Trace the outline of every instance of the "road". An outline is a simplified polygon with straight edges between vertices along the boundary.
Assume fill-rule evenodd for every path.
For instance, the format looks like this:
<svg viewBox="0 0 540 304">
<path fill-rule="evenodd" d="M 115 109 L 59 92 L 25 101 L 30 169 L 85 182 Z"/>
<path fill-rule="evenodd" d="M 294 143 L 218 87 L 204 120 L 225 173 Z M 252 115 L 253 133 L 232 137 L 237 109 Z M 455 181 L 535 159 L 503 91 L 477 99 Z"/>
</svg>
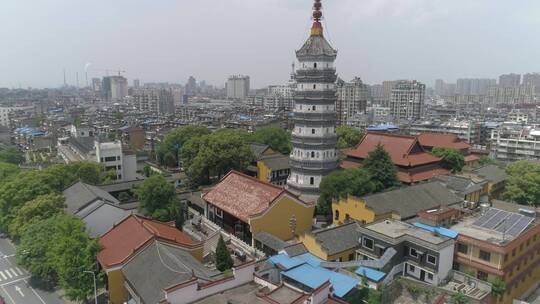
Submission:
<svg viewBox="0 0 540 304">
<path fill-rule="evenodd" d="M 16 250 L 14 245 L 7 239 L 0 238 L 0 296 L 3 297 L 7 304 L 62 304 L 65 302 L 53 291 L 46 291 L 33 286 L 29 284 L 30 275 L 26 270 L 16 265 L 16 261 L 15 254 Z"/>
</svg>

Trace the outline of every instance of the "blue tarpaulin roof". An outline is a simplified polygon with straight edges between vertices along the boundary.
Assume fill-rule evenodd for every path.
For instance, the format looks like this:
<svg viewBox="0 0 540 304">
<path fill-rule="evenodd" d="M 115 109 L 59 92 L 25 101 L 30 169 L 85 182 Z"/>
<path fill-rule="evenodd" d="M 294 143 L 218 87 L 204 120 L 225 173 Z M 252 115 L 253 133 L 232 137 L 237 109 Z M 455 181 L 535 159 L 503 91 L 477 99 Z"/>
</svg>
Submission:
<svg viewBox="0 0 540 304">
<path fill-rule="evenodd" d="M 292 258 L 285 254 L 279 254 L 273 256 L 269 258 L 269 261 L 276 265 L 279 264 L 282 266 L 287 270 L 305 263 L 305 261 L 300 259 L 296 257 L 292 257 Z"/>
<path fill-rule="evenodd" d="M 367 131 L 380 131 L 395 130 L 399 129 L 397 126 L 389 124 L 382 124 L 380 125 L 372 125 L 366 128 Z"/>
<path fill-rule="evenodd" d="M 421 223 L 414 223 L 414 226 L 423 229 L 440 234 L 440 235 L 445 236 L 451 238 L 456 238 L 458 234 L 456 231 L 442 227 L 437 227 Z"/>
<path fill-rule="evenodd" d="M 315 267 L 321 266 L 320 265 L 321 261 L 322 260 L 308 252 L 294 257 L 297 258 Z"/>
<path fill-rule="evenodd" d="M 310 288 L 315 289 L 319 287 L 326 282 L 330 281 L 334 290 L 334 294 L 339 297 L 345 296 L 349 291 L 357 286 L 359 282 L 359 280 L 340 273 L 334 272 L 321 267 L 315 267 L 309 264 L 304 264 L 282 273 L 283 276 L 285 276 Z"/>
<path fill-rule="evenodd" d="M 360 276 L 364 276 L 369 280 L 376 282 L 379 282 L 386 274 L 386 273 L 369 268 L 367 267 L 361 266 L 354 272 Z"/>
</svg>

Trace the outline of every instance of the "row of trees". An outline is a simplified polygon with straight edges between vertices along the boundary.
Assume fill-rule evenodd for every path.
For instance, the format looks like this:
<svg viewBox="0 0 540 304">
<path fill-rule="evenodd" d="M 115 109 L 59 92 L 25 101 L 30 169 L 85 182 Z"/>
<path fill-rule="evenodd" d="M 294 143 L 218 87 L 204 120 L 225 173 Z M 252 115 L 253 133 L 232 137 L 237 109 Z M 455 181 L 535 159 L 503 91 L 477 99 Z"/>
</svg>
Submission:
<svg viewBox="0 0 540 304">
<path fill-rule="evenodd" d="M 26 268 L 36 277 L 51 285 L 57 285 L 64 289 L 67 298 L 76 301 L 82 301 L 87 299 L 93 294 L 93 281 L 91 276 L 83 271 L 97 271 L 96 256 L 98 249 L 97 242 L 91 239 L 86 232 L 84 223 L 78 218 L 64 213 L 64 197 L 60 192 L 78 180 L 95 184 L 102 182 L 103 169 L 99 164 L 82 162 L 66 165 L 55 165 L 43 170 L 21 171 L 5 164 L 0 164 L 0 174 L 10 177 L 0 179 L 0 229 L 7 232 L 19 245 L 17 249 L 17 260 L 19 264 Z M 102 275 L 97 275 L 100 280 Z"/>
</svg>

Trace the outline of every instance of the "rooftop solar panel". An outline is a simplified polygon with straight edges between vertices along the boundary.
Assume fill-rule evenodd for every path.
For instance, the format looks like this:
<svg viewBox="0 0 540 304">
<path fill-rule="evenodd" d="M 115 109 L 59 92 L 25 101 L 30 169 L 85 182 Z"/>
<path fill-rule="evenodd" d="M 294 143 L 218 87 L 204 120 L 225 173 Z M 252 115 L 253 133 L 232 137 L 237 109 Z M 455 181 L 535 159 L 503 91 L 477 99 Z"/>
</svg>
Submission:
<svg viewBox="0 0 540 304">
<path fill-rule="evenodd" d="M 506 232 L 520 220 L 523 216 L 523 215 L 513 213 L 503 221 L 496 229 L 497 232 L 502 232 L 500 233 Z"/>
<path fill-rule="evenodd" d="M 510 213 L 502 210 L 499 210 L 493 217 L 482 225 L 482 227 L 489 229 L 493 229 L 499 225 L 504 219 L 510 216 Z"/>
<path fill-rule="evenodd" d="M 485 214 L 479 217 L 472 225 L 481 226 L 486 222 L 494 215 L 498 212 L 498 209 L 492 208 L 491 208 L 487 210 Z"/>
<path fill-rule="evenodd" d="M 518 222 L 507 231 L 507 234 L 516 237 L 524 231 L 522 230 L 525 230 L 533 220 L 533 218 L 529 217 L 523 216 Z"/>
</svg>

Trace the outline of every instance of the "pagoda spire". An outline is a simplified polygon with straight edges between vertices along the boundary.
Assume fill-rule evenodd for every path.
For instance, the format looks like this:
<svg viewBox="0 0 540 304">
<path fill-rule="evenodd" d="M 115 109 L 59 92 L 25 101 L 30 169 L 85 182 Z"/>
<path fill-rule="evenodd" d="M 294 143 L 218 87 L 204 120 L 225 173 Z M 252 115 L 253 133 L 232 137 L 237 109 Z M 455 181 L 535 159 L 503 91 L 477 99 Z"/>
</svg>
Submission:
<svg viewBox="0 0 540 304">
<path fill-rule="evenodd" d="M 322 7 L 321 0 L 314 0 L 313 11 L 313 24 L 311 30 L 311 36 L 323 36 L 323 28 L 321 23 L 322 13 L 321 9 Z"/>
</svg>

